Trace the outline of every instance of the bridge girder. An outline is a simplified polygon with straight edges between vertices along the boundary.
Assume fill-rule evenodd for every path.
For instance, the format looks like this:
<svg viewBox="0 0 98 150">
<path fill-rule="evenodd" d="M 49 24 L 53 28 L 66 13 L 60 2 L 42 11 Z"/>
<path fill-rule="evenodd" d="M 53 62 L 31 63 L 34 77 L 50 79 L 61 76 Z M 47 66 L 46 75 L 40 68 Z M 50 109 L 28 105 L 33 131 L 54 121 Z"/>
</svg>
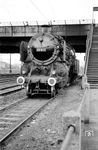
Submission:
<svg viewBox="0 0 98 150">
<path fill-rule="evenodd" d="M 38 32 L 42 32 L 43 28 L 43 27 L 39 26 L 9 26 L 1 27 L 0 25 L 0 53 L 19 53 L 19 48 L 21 40 L 22 41 L 29 41 L 29 40 L 34 34 Z M 57 34 L 63 36 L 68 43 L 73 46 L 78 53 L 82 52 L 84 53 L 86 49 L 86 38 L 88 33 L 90 29 L 91 24 L 76 24 L 74 25 L 52 25 L 51 27 L 47 28 L 44 27 L 44 29 L 45 32 L 50 32 L 54 34 Z"/>
</svg>

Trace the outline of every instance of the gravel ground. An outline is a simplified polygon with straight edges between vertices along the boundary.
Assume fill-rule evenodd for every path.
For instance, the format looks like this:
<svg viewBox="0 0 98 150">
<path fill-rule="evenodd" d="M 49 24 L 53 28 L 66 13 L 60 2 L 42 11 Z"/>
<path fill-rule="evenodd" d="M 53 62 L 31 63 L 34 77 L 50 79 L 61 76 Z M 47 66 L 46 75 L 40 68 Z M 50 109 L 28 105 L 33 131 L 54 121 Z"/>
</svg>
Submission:
<svg viewBox="0 0 98 150">
<path fill-rule="evenodd" d="M 3 96 L 0 96 L 0 108 L 10 104 L 11 103 L 12 103 L 20 99 L 25 97 L 26 95 L 26 90 L 24 89 L 19 91 Z"/>
<path fill-rule="evenodd" d="M 60 150 L 61 144 L 64 138 L 63 133 L 62 115 L 67 111 L 70 110 L 76 110 L 81 101 L 82 95 L 83 97 L 83 92 L 80 87 L 79 84 L 78 85 L 74 85 L 67 88 L 63 89 L 59 91 L 59 96 L 42 111 L 41 112 L 40 114 L 35 116 L 31 121 L 30 123 L 26 124 L 24 128 L 19 132 L 18 132 L 16 136 L 13 136 L 13 137 L 3 149 L 6 150 Z"/>
</svg>

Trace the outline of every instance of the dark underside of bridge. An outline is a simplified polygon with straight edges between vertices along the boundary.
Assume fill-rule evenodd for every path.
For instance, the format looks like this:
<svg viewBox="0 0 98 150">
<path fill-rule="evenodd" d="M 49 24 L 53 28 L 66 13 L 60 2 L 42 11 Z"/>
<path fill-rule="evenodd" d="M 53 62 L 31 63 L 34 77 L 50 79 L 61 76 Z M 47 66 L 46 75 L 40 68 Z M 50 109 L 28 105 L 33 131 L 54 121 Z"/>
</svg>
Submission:
<svg viewBox="0 0 98 150">
<path fill-rule="evenodd" d="M 0 53 L 19 53 L 19 49 L 21 41 L 27 41 L 27 42 L 29 41 L 31 37 L 0 37 Z M 81 35 L 83 36 L 69 36 L 63 37 L 66 41 L 68 43 L 75 49 L 77 53 L 85 53 L 86 49 L 86 38 L 88 37 Z"/>
</svg>

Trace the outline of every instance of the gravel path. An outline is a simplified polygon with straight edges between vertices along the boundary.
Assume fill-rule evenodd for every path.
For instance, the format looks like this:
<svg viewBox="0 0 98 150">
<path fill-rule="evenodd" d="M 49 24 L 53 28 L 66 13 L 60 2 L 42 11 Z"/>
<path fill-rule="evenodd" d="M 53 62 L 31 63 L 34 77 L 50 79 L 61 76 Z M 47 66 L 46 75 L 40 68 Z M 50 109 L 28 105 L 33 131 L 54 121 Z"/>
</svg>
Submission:
<svg viewBox="0 0 98 150">
<path fill-rule="evenodd" d="M 83 91 L 81 90 L 79 85 L 74 85 L 72 86 L 59 91 L 59 95 L 56 99 L 45 108 L 40 114 L 35 116 L 36 117 L 32 119 L 30 123 L 28 123 L 18 134 L 17 132 L 17 136 L 13 136 L 13 137 L 3 149 L 6 150 L 60 150 L 61 144 L 64 138 L 63 135 L 63 131 L 62 116 L 64 113 L 65 112 L 69 110 L 76 110 L 81 101 L 81 99 L 83 95 Z"/>
</svg>

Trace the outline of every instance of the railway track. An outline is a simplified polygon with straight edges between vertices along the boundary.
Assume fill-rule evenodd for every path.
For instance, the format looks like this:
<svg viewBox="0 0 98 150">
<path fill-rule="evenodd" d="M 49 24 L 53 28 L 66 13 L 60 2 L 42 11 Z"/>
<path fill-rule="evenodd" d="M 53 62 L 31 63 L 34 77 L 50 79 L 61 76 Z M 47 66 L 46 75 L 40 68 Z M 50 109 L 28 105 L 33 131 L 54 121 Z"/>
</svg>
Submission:
<svg viewBox="0 0 98 150">
<path fill-rule="evenodd" d="M 23 89 L 23 87 L 17 84 L 11 84 L 13 85 L 9 84 L 11 85 L 5 85 L 7 86 L 0 87 L 0 96 L 3 95 L 9 94 L 13 92 L 19 91 L 19 90 Z"/>
<path fill-rule="evenodd" d="M 51 102 L 54 98 L 48 99 L 49 100 L 43 99 L 35 99 L 31 100 L 33 99 L 24 98 L 24 99 L 19 100 L 16 102 L 12 104 L 10 104 L 10 105 L 0 109 L 0 147 L 2 150 L 2 146 L 6 140 L 18 130 L 28 121 L 36 114 L 40 112 L 43 108 Z"/>
<path fill-rule="evenodd" d="M 27 97 L 26 97 L 19 99 L 16 101 L 12 103 L 8 104 L 4 106 L 1 106 L 0 109 L 0 114 L 5 110 L 9 109 L 15 105 L 25 100 Z"/>
<path fill-rule="evenodd" d="M 5 85 L 0 86 L 0 90 L 4 90 L 8 88 L 13 87 L 20 86 L 16 83 L 11 83 L 9 84 L 8 82 L 7 84 L 3 84 Z"/>
<path fill-rule="evenodd" d="M 0 95 L 3 95 L 11 93 L 22 89 L 22 87 L 17 84 L 16 81 L 16 80 L 19 75 L 17 74 L 13 74 L 9 75 L 0 75 Z"/>
<path fill-rule="evenodd" d="M 12 74 L 10 75 L 0 75 L 0 84 L 3 84 L 11 82 L 15 82 L 17 78 L 19 75 L 20 74 Z"/>
<path fill-rule="evenodd" d="M 14 83 L 15 82 L 17 78 L 16 77 L 12 78 L 14 77 L 10 78 L 1 78 L 0 80 L 0 84 L 3 84 L 1 85 L 9 83 Z"/>
</svg>

